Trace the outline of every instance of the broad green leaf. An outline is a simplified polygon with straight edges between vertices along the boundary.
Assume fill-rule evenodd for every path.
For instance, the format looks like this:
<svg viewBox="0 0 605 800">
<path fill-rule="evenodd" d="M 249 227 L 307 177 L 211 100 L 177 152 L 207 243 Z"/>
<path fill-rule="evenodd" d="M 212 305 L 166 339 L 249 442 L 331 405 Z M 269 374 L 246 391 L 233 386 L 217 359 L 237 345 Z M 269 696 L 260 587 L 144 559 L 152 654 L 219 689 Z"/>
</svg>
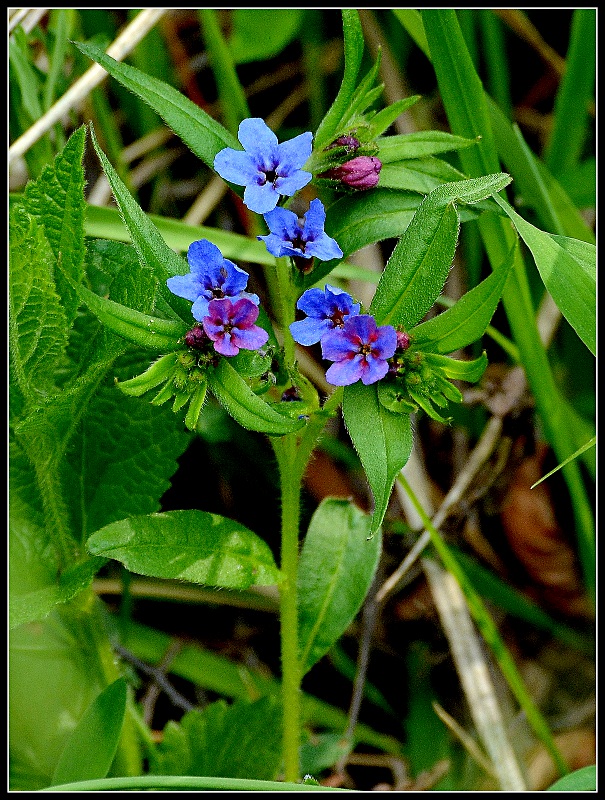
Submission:
<svg viewBox="0 0 605 800">
<path fill-rule="evenodd" d="M 513 250 L 506 262 L 475 287 L 467 293 L 449 309 L 414 328 L 414 337 L 422 349 L 427 348 L 442 353 L 449 353 L 467 346 L 482 336 L 492 318 L 500 299 L 514 260 L 517 243 L 514 244 Z"/>
<path fill-rule="evenodd" d="M 510 176 L 501 173 L 476 179 L 445 184 L 435 189 L 424 199 L 390 257 L 379 283 L 370 309 L 379 324 L 401 325 L 408 329 L 420 320 L 433 304 L 443 287 L 451 266 L 456 247 L 459 228 L 459 217 L 456 207 L 456 202 L 475 203 L 485 199 L 505 186 L 510 182 Z"/>
<path fill-rule="evenodd" d="M 12 629 L 26 623 L 37 621 L 46 618 L 56 605 L 69 601 L 81 591 L 90 585 L 95 575 L 106 562 L 104 558 L 89 558 L 84 562 L 66 570 L 60 575 L 58 582 L 50 583 L 42 588 L 24 594 L 15 592 L 12 585 L 9 601 L 9 628 Z"/>
<path fill-rule="evenodd" d="M 215 156 L 218 152 L 226 147 L 241 149 L 237 139 L 198 106 L 167 83 L 147 75 L 135 68 L 116 61 L 104 53 L 100 48 L 88 43 L 74 43 L 84 54 L 101 65 L 104 69 L 124 86 L 150 105 L 163 119 L 166 123 L 201 160 L 212 169 Z"/>
<path fill-rule="evenodd" d="M 366 386 L 360 382 L 345 387 L 343 397 L 343 415 L 346 426 L 354 446 L 359 456 L 374 497 L 375 505 L 371 523 L 371 533 L 375 533 L 379 528 L 387 508 L 395 478 L 409 458 L 413 444 L 411 422 L 408 414 L 398 414 L 390 412 L 379 403 L 376 383 Z"/>
<path fill-rule="evenodd" d="M 562 313 L 592 353 L 596 355 L 596 265 L 593 271 L 593 258 L 594 246 L 577 241 L 563 244 L 564 237 L 556 237 L 538 229 L 525 220 L 502 199 L 496 198 L 499 204 L 512 220 L 519 233 L 531 251 L 544 284 Z"/>
<path fill-rule="evenodd" d="M 320 125 L 315 136 L 315 149 L 320 150 L 330 143 L 338 135 L 340 122 L 346 115 L 355 91 L 357 78 L 363 57 L 364 41 L 362 29 L 357 10 L 353 9 L 342 9 L 345 66 L 342 82 L 337 95 L 335 99 Z"/>
<path fill-rule="evenodd" d="M 216 367 L 208 372 L 209 385 L 213 393 L 230 415 L 241 425 L 245 428 L 273 435 L 281 435 L 293 432 L 304 426 L 304 421 L 287 417 L 281 414 L 255 394 L 224 357 Z"/>
<path fill-rule="evenodd" d="M 276 695 L 270 695 L 251 702 L 241 700 L 229 705 L 223 699 L 208 705 L 201 711 L 195 709 L 186 713 L 178 723 L 170 722 L 165 726 L 161 744 L 157 747 L 158 763 L 151 771 L 166 775 L 192 775 L 243 778 L 253 776 L 257 780 L 271 780 L 276 778 L 282 760 L 282 746 L 281 705 Z"/>
<path fill-rule="evenodd" d="M 88 539 L 87 546 L 92 554 L 118 560 L 133 572 L 154 577 L 180 579 L 202 584 L 242 590 L 254 585 L 275 585 L 279 580 L 280 574 L 275 564 L 271 551 L 264 541 L 244 526 L 232 520 L 206 512 L 191 510 L 135 516 L 108 525 L 97 531 Z"/>
<path fill-rule="evenodd" d="M 378 157 L 383 165 L 394 162 L 411 159 L 417 159 L 442 153 L 462 149 L 476 144 L 478 140 L 455 136 L 445 131 L 430 131 L 395 135 L 382 138 L 377 141 L 378 147 Z"/>
<path fill-rule="evenodd" d="M 43 229 L 22 207 L 18 206 L 11 212 L 10 223 L 9 304 L 9 329 L 11 377 L 19 394 L 14 394 L 11 398 L 13 409 L 19 410 L 19 397 L 35 406 L 54 391 L 55 372 L 67 346 L 67 323 L 62 302 L 56 291 L 53 276 L 54 258 Z"/>
<path fill-rule="evenodd" d="M 163 319 L 145 314 L 113 301 L 97 295 L 81 285 L 78 290 L 83 301 L 105 326 L 128 341 L 150 350 L 164 353 L 176 349 L 179 344 L 179 340 L 184 336 L 188 329 L 184 322 Z"/>
<path fill-rule="evenodd" d="M 126 711 L 127 687 L 124 678 L 120 678 L 103 690 L 90 705 L 71 734 L 62 752 L 52 778 L 52 785 L 57 785 L 105 777 L 109 771 L 117 749 Z"/>
<path fill-rule="evenodd" d="M 134 200 L 99 146 L 91 127 L 92 140 L 125 222 L 138 255 L 142 267 L 146 267 L 152 271 L 158 281 L 160 294 L 174 311 L 184 320 L 190 321 L 190 304 L 171 293 L 166 285 L 166 281 L 169 277 L 180 274 L 185 274 L 189 271 L 186 261 L 178 255 L 165 243 L 157 229 Z"/>
<path fill-rule="evenodd" d="M 590 765 L 579 769 L 561 778 L 551 785 L 547 790 L 552 791 L 557 791 L 576 792 L 580 791 L 589 792 L 597 792 L 597 786 L 596 766 Z"/>
<path fill-rule="evenodd" d="M 86 128 L 82 126 L 73 133 L 62 151 L 56 157 L 53 163 L 47 166 L 37 180 L 28 183 L 24 191 L 24 204 L 28 212 L 42 225 L 55 258 L 54 279 L 62 302 L 68 325 L 73 322 L 80 302 L 74 287 L 82 281 L 84 256 L 84 175 L 82 162 L 86 138 Z"/>
<path fill-rule="evenodd" d="M 392 189 L 402 191 L 412 191 L 427 194 L 442 184 L 448 182 L 465 180 L 466 176 L 450 164 L 438 158 L 430 156 L 420 159 L 414 159 L 386 164 L 382 167 L 379 178 L 379 188 Z"/>
<path fill-rule="evenodd" d="M 371 585 L 381 552 L 381 536 L 377 535 L 370 539 L 370 517 L 347 500 L 328 498 L 323 500 L 311 519 L 300 557 L 298 577 L 300 662 L 303 675 L 322 658 L 346 630 L 357 614 Z"/>
<path fill-rule="evenodd" d="M 239 8 L 231 10 L 232 22 L 232 31 L 228 43 L 233 59 L 238 64 L 264 60 L 278 55 L 297 35 L 303 19 L 303 9 L 264 9 Z"/>
</svg>

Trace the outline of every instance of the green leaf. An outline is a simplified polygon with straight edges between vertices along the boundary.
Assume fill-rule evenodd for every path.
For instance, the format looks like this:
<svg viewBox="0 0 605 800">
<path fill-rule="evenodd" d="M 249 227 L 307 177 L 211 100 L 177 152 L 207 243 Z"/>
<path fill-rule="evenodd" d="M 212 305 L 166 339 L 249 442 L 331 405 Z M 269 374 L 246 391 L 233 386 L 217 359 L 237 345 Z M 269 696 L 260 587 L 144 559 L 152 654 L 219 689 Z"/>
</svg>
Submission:
<svg viewBox="0 0 605 800">
<path fill-rule="evenodd" d="M 596 354 L 596 252 L 595 247 L 585 242 L 567 241 L 565 237 L 554 236 L 538 229 L 525 220 L 500 198 L 496 198 L 498 203 L 510 217 L 521 236 L 531 251 L 544 284 L 562 313 L 578 335 L 594 355 Z"/>
<path fill-rule="evenodd" d="M 103 690 L 88 708 L 69 738 L 61 755 L 52 779 L 52 785 L 104 778 L 108 773 L 115 755 L 122 729 L 126 707 L 127 687 L 124 679 L 120 678 Z"/>
<path fill-rule="evenodd" d="M 119 62 L 108 56 L 99 48 L 89 43 L 85 44 L 76 42 L 78 49 L 101 66 L 120 83 L 147 103 L 163 118 L 166 123 L 201 160 L 212 169 L 216 154 L 226 147 L 241 149 L 237 139 L 198 106 L 168 84 L 144 73 L 135 68 Z"/>
<path fill-rule="evenodd" d="M 425 131 L 415 133 L 394 135 L 385 137 L 378 140 L 378 157 L 383 165 L 404 160 L 422 158 L 446 152 L 458 150 L 477 144 L 478 140 L 461 137 L 442 131 Z"/>
<path fill-rule="evenodd" d="M 297 36 L 303 19 L 303 9 L 262 9 L 239 8 L 231 10 L 232 22 L 232 32 L 228 42 L 233 59 L 238 64 L 260 61 L 276 56 Z"/>
<path fill-rule="evenodd" d="M 232 520 L 206 512 L 189 510 L 135 516 L 108 525 L 93 534 L 86 542 L 90 553 L 118 560 L 133 572 L 154 577 L 186 580 L 196 583 L 235 589 L 244 589 L 254 585 L 275 585 L 280 575 L 270 550 L 264 541 L 244 526 Z"/>
<path fill-rule="evenodd" d="M 342 82 L 335 100 L 322 121 L 315 135 L 315 150 L 321 150 L 337 136 L 341 122 L 346 115 L 355 92 L 357 77 L 362 62 L 364 47 L 364 39 L 357 9 L 342 9 L 345 66 Z"/>
<path fill-rule="evenodd" d="M 282 435 L 293 432 L 304 426 L 304 420 L 292 419 L 281 414 L 255 394 L 224 357 L 216 367 L 208 372 L 208 380 L 212 392 L 227 411 L 242 427 L 273 435 Z"/>
<path fill-rule="evenodd" d="M 464 174 L 448 163 L 438 158 L 430 156 L 420 159 L 413 159 L 386 164 L 382 167 L 379 178 L 379 188 L 394 189 L 402 191 L 412 191 L 427 194 L 445 182 L 460 181 L 467 179 Z"/>
<path fill-rule="evenodd" d="M 533 489 L 534 488 L 570 462 L 581 455 L 590 448 L 596 445 L 596 436 L 594 436 L 560 464 L 558 465 L 537 481 L 529 488 Z"/>
<path fill-rule="evenodd" d="M 579 769 L 569 774 L 564 776 L 551 785 L 547 790 L 552 791 L 566 791 L 570 792 L 577 791 L 583 791 L 596 792 L 597 788 L 596 773 L 596 765 L 591 765 Z"/>
<path fill-rule="evenodd" d="M 375 506 L 371 522 L 371 533 L 375 533 L 379 528 L 387 508 L 395 478 L 409 458 L 413 444 L 411 422 L 408 414 L 396 414 L 389 411 L 379 403 L 376 383 L 366 386 L 360 382 L 345 387 L 343 395 L 343 415 L 346 426 L 354 446 L 360 458 L 375 501 Z"/>
<path fill-rule="evenodd" d="M 18 206 L 12 210 L 10 220 L 9 325 L 11 366 L 12 378 L 15 382 L 15 388 L 26 402 L 37 404 L 54 391 L 55 372 L 67 346 L 67 324 L 63 305 L 56 291 L 53 279 L 54 258 L 43 229 L 22 207 Z M 17 404 L 19 399 L 18 395 L 12 394 L 11 401 Z"/>
<path fill-rule="evenodd" d="M 69 601 L 81 591 L 90 585 L 95 575 L 106 562 L 104 558 L 89 558 L 85 562 L 69 568 L 61 574 L 58 582 L 49 584 L 41 588 L 26 594 L 13 592 L 14 582 L 11 586 L 11 594 L 9 600 L 9 628 L 13 629 L 23 624 L 44 619 L 56 605 Z"/>
<path fill-rule="evenodd" d="M 134 200 L 99 146 L 91 127 L 92 140 L 131 237 L 142 267 L 152 271 L 157 281 L 160 293 L 170 307 L 184 320 L 189 321 L 191 317 L 191 305 L 175 295 L 167 288 L 166 281 L 169 277 L 186 274 L 189 270 L 187 263 L 166 244 L 157 229 Z"/>
<path fill-rule="evenodd" d="M 271 780 L 276 778 L 281 763 L 282 753 L 281 709 L 279 699 L 275 696 L 267 696 L 253 702 L 241 701 L 229 705 L 222 699 L 205 707 L 203 711 L 193 710 L 186 713 L 178 723 L 170 722 L 166 725 L 161 744 L 157 747 L 158 765 L 154 767 L 153 772 L 166 775 L 193 775 L 235 778 L 248 778 L 253 775 L 256 780 Z"/>
<path fill-rule="evenodd" d="M 459 217 L 456 207 L 456 202 L 477 203 L 510 183 L 510 176 L 501 173 L 476 179 L 445 184 L 435 189 L 424 199 L 394 250 L 384 270 L 371 305 L 371 310 L 379 324 L 401 325 L 408 329 L 418 322 L 430 308 L 443 287 L 451 266 L 457 242 L 459 226 Z"/>
<path fill-rule="evenodd" d="M 401 114 L 421 99 L 421 95 L 415 95 L 410 97 L 401 99 L 393 103 L 375 114 L 368 119 L 370 134 L 370 140 L 383 134 L 386 129 L 391 126 Z"/>
<path fill-rule="evenodd" d="M 179 345 L 179 341 L 184 336 L 188 329 L 184 322 L 163 319 L 145 314 L 111 300 L 99 296 L 82 285 L 78 290 L 82 299 L 99 320 L 112 331 L 128 341 L 154 351 L 161 352 L 174 351 Z"/>
<path fill-rule="evenodd" d="M 303 675 L 322 658 L 346 630 L 357 614 L 371 585 L 381 552 L 381 539 L 379 535 L 370 539 L 370 517 L 347 500 L 328 498 L 323 500 L 311 519 L 300 557 L 298 578 L 300 641 L 300 662 Z"/>
<path fill-rule="evenodd" d="M 467 346 L 481 337 L 486 330 L 500 300 L 513 263 L 518 245 L 516 241 L 510 255 L 504 264 L 466 294 L 449 309 L 414 328 L 414 337 L 420 349 L 433 349 L 440 353 L 449 353 Z"/>
<path fill-rule="evenodd" d="M 55 258 L 55 280 L 58 292 L 61 298 L 68 325 L 74 321 L 80 300 L 74 287 L 82 281 L 84 257 L 84 175 L 82 162 L 86 138 L 86 127 L 81 125 L 71 136 L 61 153 L 57 155 L 53 163 L 47 166 L 38 179 L 27 184 L 24 191 L 24 203 L 27 210 L 42 225 Z"/>
</svg>

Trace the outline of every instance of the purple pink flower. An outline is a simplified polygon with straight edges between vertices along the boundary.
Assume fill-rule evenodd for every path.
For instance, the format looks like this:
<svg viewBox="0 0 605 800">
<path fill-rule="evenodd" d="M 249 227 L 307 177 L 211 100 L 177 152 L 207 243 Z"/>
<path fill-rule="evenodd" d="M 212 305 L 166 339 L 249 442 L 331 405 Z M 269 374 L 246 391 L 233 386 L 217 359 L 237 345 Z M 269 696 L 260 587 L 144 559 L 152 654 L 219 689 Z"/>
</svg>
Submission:
<svg viewBox="0 0 605 800">
<path fill-rule="evenodd" d="M 215 156 L 214 167 L 220 176 L 232 183 L 245 186 L 244 203 L 252 211 L 263 214 L 274 209 L 281 195 L 292 196 L 312 179 L 312 173 L 303 170 L 302 167 L 311 155 L 312 147 L 312 133 L 306 132 L 280 144 L 275 134 L 261 118 L 249 118 L 241 122 L 238 131 L 238 139 L 245 149 L 241 151 L 226 147 Z"/>
<path fill-rule="evenodd" d="M 344 291 L 327 284 L 324 289 L 312 288 L 305 291 L 298 300 L 296 307 L 308 315 L 305 319 L 290 324 L 290 331 L 295 341 L 306 346 L 314 344 L 320 341 L 324 335 L 336 328 L 342 328 L 347 317 L 358 314 L 360 309 L 360 304 L 354 302 L 351 296 Z"/>
<path fill-rule="evenodd" d="M 377 382 L 387 374 L 389 367 L 387 360 L 393 356 L 397 347 L 397 337 L 395 329 L 390 325 L 378 326 L 372 315 L 357 315 L 346 318 L 342 328 L 336 328 L 321 338 L 322 355 L 326 359 L 334 362 L 326 372 L 326 380 L 333 385 L 342 386 L 350 385 L 360 380 L 366 385 Z"/>
<path fill-rule="evenodd" d="M 242 298 L 233 303 L 229 298 L 209 301 L 207 315 L 203 319 L 203 328 L 209 338 L 213 341 L 215 350 L 223 356 L 236 356 L 240 349 L 257 350 L 267 342 L 269 335 L 265 330 L 254 324 L 258 317 L 259 307 L 247 298 Z"/>
</svg>

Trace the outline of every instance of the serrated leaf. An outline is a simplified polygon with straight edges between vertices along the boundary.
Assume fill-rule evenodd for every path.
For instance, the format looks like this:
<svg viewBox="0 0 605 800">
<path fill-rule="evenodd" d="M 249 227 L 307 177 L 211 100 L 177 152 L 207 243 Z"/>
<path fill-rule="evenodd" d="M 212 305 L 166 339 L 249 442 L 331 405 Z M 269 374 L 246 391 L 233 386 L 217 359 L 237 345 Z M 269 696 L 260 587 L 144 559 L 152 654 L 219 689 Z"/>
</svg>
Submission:
<svg viewBox="0 0 605 800">
<path fill-rule="evenodd" d="M 478 140 L 461 137 L 442 131 L 425 131 L 407 134 L 401 134 L 384 137 L 378 140 L 378 157 L 383 165 L 404 160 L 424 158 L 446 152 L 458 150 L 477 144 Z"/>
<path fill-rule="evenodd" d="M 519 234 L 531 251 L 543 282 L 559 309 L 584 343 L 595 356 L 596 352 L 596 259 L 596 250 L 594 246 L 584 242 L 566 241 L 566 237 L 554 236 L 535 227 L 525 220 L 501 198 L 495 199 L 512 220 Z"/>
<path fill-rule="evenodd" d="M 347 500 L 328 498 L 323 500 L 311 519 L 300 557 L 298 577 L 300 662 L 303 676 L 324 656 L 346 630 L 357 614 L 370 587 L 381 553 L 381 536 L 377 535 L 368 540 L 370 533 L 370 517 Z"/>
<path fill-rule="evenodd" d="M 12 210 L 10 221 L 9 321 L 10 351 L 12 376 L 23 399 L 35 404 L 40 402 L 54 390 L 55 371 L 67 345 L 67 323 L 62 303 L 56 292 L 53 277 L 54 258 L 43 229 L 22 207 L 18 206 Z"/>
<path fill-rule="evenodd" d="M 186 261 L 167 246 L 157 229 L 132 197 L 101 149 L 91 128 L 92 140 L 131 237 L 142 267 L 152 270 L 158 283 L 159 292 L 168 304 L 184 321 L 189 322 L 191 315 L 191 306 L 181 298 L 175 296 L 167 287 L 166 281 L 170 276 L 186 274 L 189 270 Z"/>
<path fill-rule="evenodd" d="M 199 584 L 238 589 L 246 589 L 253 585 L 275 585 L 279 580 L 280 575 L 268 545 L 245 526 L 216 514 L 192 510 L 135 516 L 108 525 L 97 531 L 88 539 L 87 546 L 91 554 L 116 559 L 133 572 L 154 577 L 186 580 Z"/>
<path fill-rule="evenodd" d="M 375 501 L 375 506 L 371 522 L 371 533 L 377 532 L 387 508 L 395 478 L 409 458 L 413 444 L 411 421 L 408 414 L 395 414 L 382 407 L 378 399 L 376 383 L 366 386 L 360 382 L 345 387 L 343 395 L 343 415 L 346 426 L 354 446 L 360 458 Z"/>
<path fill-rule="evenodd" d="M 55 258 L 55 282 L 61 298 L 68 325 L 73 322 L 80 301 L 74 287 L 83 279 L 84 248 L 84 175 L 82 163 L 87 129 L 83 125 L 72 134 L 64 148 L 56 157 L 53 163 L 47 166 L 38 179 L 27 184 L 24 191 L 24 203 L 28 212 L 36 217 L 37 222 L 44 226 L 45 233 Z"/>
<path fill-rule="evenodd" d="M 100 778 L 104 778 L 108 773 L 117 750 L 125 715 L 127 694 L 127 686 L 124 678 L 119 678 L 103 690 L 90 705 L 71 734 L 60 757 L 53 776 L 51 785 L 55 786 Z"/>
<path fill-rule="evenodd" d="M 256 780 L 272 780 L 276 777 L 282 758 L 281 706 L 277 696 L 267 696 L 253 702 L 241 701 L 229 705 L 222 699 L 205 707 L 203 711 L 193 710 L 186 713 L 178 725 L 172 721 L 165 727 L 162 742 L 157 749 L 158 763 L 153 770 L 154 774 L 175 775 L 196 775 L 238 778 L 248 778 L 253 775 Z"/>
<path fill-rule="evenodd" d="M 516 241 L 506 262 L 475 287 L 467 293 L 449 309 L 414 328 L 414 336 L 421 349 L 435 350 L 439 353 L 449 353 L 467 346 L 481 337 L 489 324 L 499 302 L 516 256 L 518 244 Z"/>
<path fill-rule="evenodd" d="M 510 183 L 510 176 L 503 174 L 496 174 L 482 178 L 444 184 L 425 197 L 393 252 L 381 277 L 370 309 L 379 325 L 390 324 L 408 329 L 418 322 L 431 307 L 446 281 L 456 248 L 459 228 L 459 217 L 456 203 L 477 203 Z"/>
<path fill-rule="evenodd" d="M 168 84 L 150 76 L 133 67 L 116 61 L 107 55 L 99 48 L 89 43 L 85 44 L 76 42 L 78 49 L 99 64 L 120 83 L 147 103 L 163 118 L 166 123 L 199 158 L 213 170 L 214 158 L 218 152 L 226 147 L 241 149 L 237 139 L 198 106 Z"/>
<path fill-rule="evenodd" d="M 362 62 L 364 47 L 364 39 L 357 9 L 342 9 L 345 66 L 342 82 L 336 97 L 321 123 L 315 135 L 315 149 L 321 150 L 333 140 L 337 134 L 342 119 L 346 116 L 349 105 L 354 95 L 357 77 Z"/>
<path fill-rule="evenodd" d="M 304 426 L 304 421 L 287 417 L 281 414 L 254 393 L 224 357 L 216 367 L 208 372 L 209 385 L 214 395 L 233 418 L 245 428 L 273 435 L 282 435 L 293 432 Z"/>
</svg>

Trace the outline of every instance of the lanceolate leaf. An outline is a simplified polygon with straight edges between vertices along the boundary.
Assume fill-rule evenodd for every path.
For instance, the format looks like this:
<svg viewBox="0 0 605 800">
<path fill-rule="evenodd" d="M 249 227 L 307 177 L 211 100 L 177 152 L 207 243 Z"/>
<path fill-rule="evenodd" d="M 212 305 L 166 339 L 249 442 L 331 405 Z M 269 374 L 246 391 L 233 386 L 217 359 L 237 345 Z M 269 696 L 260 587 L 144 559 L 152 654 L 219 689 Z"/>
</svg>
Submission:
<svg viewBox="0 0 605 800">
<path fill-rule="evenodd" d="M 177 348 L 179 338 L 185 335 L 188 329 L 184 323 L 176 320 L 167 320 L 145 314 L 113 301 L 99 296 L 82 286 L 79 290 L 80 295 L 88 307 L 110 330 L 129 341 L 151 350 L 166 353 Z"/>
<path fill-rule="evenodd" d="M 447 356 L 440 355 L 433 353 L 425 353 L 426 360 L 429 364 L 433 364 L 440 367 L 448 378 L 455 380 L 463 380 L 472 383 L 477 382 L 483 374 L 488 364 L 487 357 L 484 351 L 479 358 L 469 361 L 451 358 Z"/>
<path fill-rule="evenodd" d="M 383 165 L 404 160 L 421 158 L 446 152 L 462 149 L 476 144 L 477 140 L 453 135 L 443 131 L 427 131 L 423 132 L 390 136 L 378 140 L 378 156 Z"/>
<path fill-rule="evenodd" d="M 449 309 L 414 328 L 414 337 L 423 349 L 433 349 L 440 353 L 449 353 L 466 346 L 480 338 L 486 330 L 499 302 L 511 268 L 514 261 L 517 244 L 516 241 L 506 262 L 474 288 L 468 292 Z"/>
<path fill-rule="evenodd" d="M 370 532 L 370 517 L 348 501 L 327 497 L 312 516 L 301 554 L 298 577 L 300 634 L 300 661 L 303 675 L 327 652 L 346 630 L 358 612 L 371 584 L 381 552 L 381 535 L 368 539 Z"/>
<path fill-rule="evenodd" d="M 575 241 L 567 242 L 565 237 L 553 236 L 535 227 L 521 217 L 503 199 L 497 198 L 499 204 L 512 220 L 519 233 L 531 251 L 545 286 L 562 313 L 592 353 L 596 355 L 596 251 L 594 246 L 583 242 Z"/>
<path fill-rule="evenodd" d="M 212 391 L 219 401 L 233 418 L 245 428 L 273 435 L 283 435 L 299 429 L 305 424 L 302 420 L 288 418 L 276 411 L 257 395 L 249 387 L 226 359 L 221 359 L 217 367 L 208 372 L 209 385 Z"/>
<path fill-rule="evenodd" d="M 253 585 L 273 585 L 278 583 L 280 575 L 268 545 L 254 533 L 239 523 L 215 514 L 192 510 L 135 516 L 108 525 L 93 534 L 88 540 L 87 547 L 92 554 L 118 560 L 133 572 L 154 577 L 186 580 L 199 584 L 237 589 L 246 589 Z"/>
<path fill-rule="evenodd" d="M 125 715 L 127 694 L 127 686 L 124 678 L 119 678 L 100 693 L 88 708 L 71 734 L 60 757 L 52 779 L 52 786 L 106 777 L 117 750 Z"/>
<path fill-rule="evenodd" d="M 217 153 L 226 147 L 241 149 L 237 139 L 198 106 L 168 84 L 155 78 L 149 76 L 135 68 L 116 61 L 107 55 L 99 48 L 91 44 L 76 43 L 77 47 L 86 55 L 101 65 L 104 69 L 124 86 L 150 105 L 194 153 L 211 168 Z"/>
<path fill-rule="evenodd" d="M 47 166 L 37 180 L 28 182 L 24 192 L 24 204 L 29 213 L 36 217 L 37 222 L 44 226 L 45 233 L 55 258 L 54 277 L 68 324 L 74 320 L 80 302 L 74 287 L 81 282 L 83 276 L 84 248 L 84 176 L 82 162 L 87 129 L 82 125 L 71 136 L 61 153 L 56 156 L 53 164 Z"/>
<path fill-rule="evenodd" d="M 375 500 L 375 506 L 371 522 L 371 533 L 375 533 L 379 528 L 387 508 L 395 478 L 409 458 L 413 444 L 411 421 L 408 414 L 398 414 L 390 412 L 379 403 L 376 383 L 366 386 L 360 382 L 345 387 L 343 397 L 343 414 L 346 426 L 355 448 L 360 458 Z"/>
<path fill-rule="evenodd" d="M 419 321 L 430 308 L 441 291 L 447 277 L 455 251 L 459 227 L 459 217 L 456 207 L 457 202 L 476 203 L 499 191 L 510 182 L 510 176 L 501 173 L 476 179 L 445 184 L 432 191 L 423 201 L 393 252 L 379 283 L 370 309 L 379 324 L 402 325 L 408 329 Z"/>
<path fill-rule="evenodd" d="M 189 303 L 171 293 L 166 285 L 166 280 L 175 275 L 188 273 L 187 263 L 166 244 L 157 229 L 132 197 L 101 149 L 91 128 L 92 140 L 114 194 L 138 255 L 142 267 L 151 269 L 159 284 L 159 291 L 171 308 L 183 319 L 189 321 L 191 317 Z"/>
</svg>

